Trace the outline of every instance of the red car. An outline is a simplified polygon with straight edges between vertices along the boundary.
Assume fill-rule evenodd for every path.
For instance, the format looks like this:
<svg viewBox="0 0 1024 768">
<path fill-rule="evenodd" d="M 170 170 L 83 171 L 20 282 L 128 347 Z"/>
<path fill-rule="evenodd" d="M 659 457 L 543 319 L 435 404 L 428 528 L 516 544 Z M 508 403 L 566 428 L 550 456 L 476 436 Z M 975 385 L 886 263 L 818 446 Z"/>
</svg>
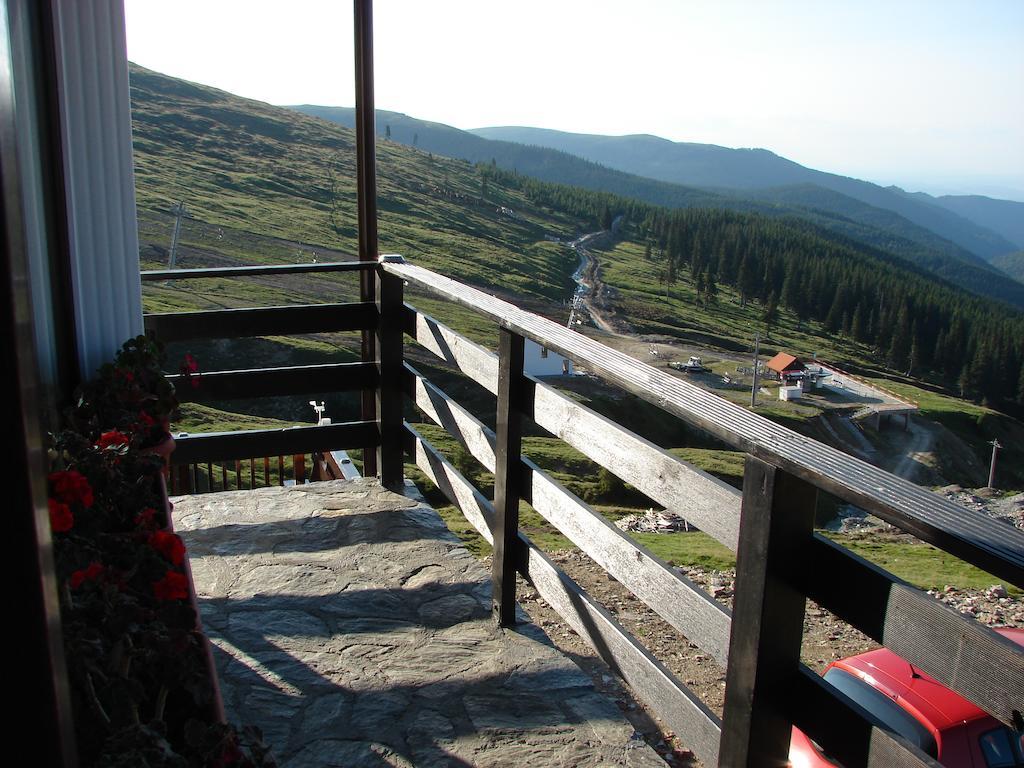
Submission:
<svg viewBox="0 0 1024 768">
<path fill-rule="evenodd" d="M 876 716 L 892 730 L 910 741 L 949 768 L 1016 768 L 1024 765 L 1024 736 L 1011 730 L 976 706 L 934 680 L 891 651 L 883 648 L 837 661 L 829 665 L 824 674 L 826 680 Z M 835 767 L 799 729 L 794 728 L 791 744 L 790 759 L 793 768 Z M 996 631 L 1024 647 L 1024 630 L 1003 628 Z"/>
</svg>

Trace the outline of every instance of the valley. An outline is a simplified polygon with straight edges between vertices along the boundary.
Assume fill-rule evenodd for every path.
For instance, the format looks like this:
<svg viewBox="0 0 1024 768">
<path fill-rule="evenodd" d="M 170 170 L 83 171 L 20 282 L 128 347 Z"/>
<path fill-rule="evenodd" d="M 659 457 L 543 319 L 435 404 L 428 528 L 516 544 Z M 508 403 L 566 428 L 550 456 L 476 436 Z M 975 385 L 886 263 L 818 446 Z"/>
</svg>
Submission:
<svg viewBox="0 0 1024 768">
<path fill-rule="evenodd" d="M 927 486 L 977 488 L 986 482 L 988 440 L 1006 445 L 994 499 L 945 490 L 993 507 L 1012 525 L 1024 522 L 1024 424 L 1010 412 L 1024 403 L 1004 382 L 998 404 L 954 397 L 958 390 L 981 386 L 998 360 L 1020 366 L 1024 357 L 1015 329 L 1024 328 L 1021 312 L 961 290 L 923 265 L 965 264 L 993 284 L 990 268 L 958 259 L 959 246 L 861 206 L 859 222 L 835 211 L 807 213 L 803 196 L 788 192 L 786 205 L 650 182 L 683 210 L 658 207 L 620 194 L 649 184 L 572 160 L 602 182 L 590 189 L 544 182 L 483 162 L 477 165 L 430 150 L 422 138 L 408 147 L 396 140 L 377 143 L 381 249 L 493 293 L 575 330 L 658 368 L 698 355 L 710 371 L 677 375 L 739 405 L 749 406 L 753 337 L 760 334 L 762 363 L 779 351 L 830 360 L 920 405 L 910 422 L 872 430 L 850 420 L 863 403 L 817 391 L 796 402 L 779 400 L 776 382 L 764 381 L 756 413 Z M 177 268 L 345 261 L 356 252 L 354 138 L 344 127 L 133 67 L 132 85 L 141 268 L 166 268 L 172 257 Z M 988 624 L 1022 625 L 1020 593 L 996 588 L 997 578 L 855 512 L 821 492 L 816 521 L 824 535 Z M 520 504 L 520 528 L 705 700 L 720 708 L 724 676 L 719 669 L 525 503 Z M 578 375 L 546 378 L 564 393 L 734 487 L 741 487 L 745 455 L 578 369 Z M 355 276 L 321 274 L 144 283 L 146 312 L 356 301 Z M 169 369 L 188 352 L 199 360 L 200 372 L 359 360 L 357 334 L 317 333 L 168 345 Z M 533 425 L 527 427 L 522 452 L 613 524 L 655 509 L 652 501 L 569 446 Z M 173 429 L 191 433 L 311 424 L 310 399 L 323 402 L 335 422 L 358 418 L 358 397 L 325 392 L 305 396 L 186 405 Z M 695 765 L 538 595 L 523 583 L 519 602 L 554 643 L 576 659 L 671 765 Z M 732 598 L 735 556 L 706 533 L 690 530 L 629 532 L 631 537 L 728 606 Z M 805 621 L 804 662 L 817 670 L 837 658 L 872 647 L 870 640 L 811 603 Z M 404 349 L 409 362 L 490 427 L 495 427 L 495 398 L 411 342 Z M 488 498 L 494 494 L 494 478 L 450 435 L 407 406 L 404 415 Z M 483 346 L 496 347 L 497 329 L 469 311 L 410 289 L 406 300 Z M 474 555 L 488 558 L 490 546 L 413 463 L 404 470 Z M 913 338 L 896 366 L 889 338 L 903 322 Z M 978 356 L 978 369 L 961 382 L 955 374 L 971 368 Z M 177 222 L 172 210 L 181 202 L 188 212 Z M 983 344 L 993 329 L 1000 344 Z"/>
<path fill-rule="evenodd" d="M 381 249 L 495 293 L 565 325 L 583 249 L 590 315 L 606 328 L 578 328 L 649 363 L 653 346 L 663 362 L 696 354 L 708 361 L 719 380 L 750 360 L 753 331 L 762 332 L 762 357 L 782 349 L 821 356 L 902 387 L 922 403 L 922 419 L 939 419 L 948 435 L 934 464 L 941 479 L 977 488 L 987 440 L 995 436 L 1012 446 L 1023 445 L 1021 422 L 994 409 L 941 394 L 942 382 L 899 375 L 885 363 L 885 352 L 841 329 L 829 329 L 826 317 L 801 316 L 782 301 L 767 318 L 767 297 L 745 296 L 719 272 L 713 302 L 699 274 L 672 255 L 673 245 L 657 233 L 668 211 L 611 194 L 549 184 L 382 139 L 378 146 Z M 133 67 L 132 80 L 142 267 L 166 267 L 174 224 L 171 207 L 183 201 L 189 213 L 182 220 L 175 265 L 187 267 L 345 260 L 355 251 L 353 138 L 349 129 Z M 352 300 L 357 291 L 351 276 L 314 277 L 262 278 L 146 284 L 143 301 L 149 312 Z M 735 486 L 742 471 L 742 455 L 679 423 L 669 423 L 650 406 L 583 375 L 558 382 L 589 406 Z M 313 334 L 170 347 L 171 362 L 191 351 L 203 370 L 355 360 L 359 342 L 353 334 Z M 651 503 L 571 449 L 538 431 L 527 436 L 526 453 L 612 520 L 647 508 Z M 785 223 L 733 212 L 722 228 L 747 227 L 834 251 L 848 262 L 872 264 L 972 312 L 981 304 L 891 255 L 829 234 L 828 228 L 796 229 Z M 187 431 L 308 423 L 313 417 L 305 397 L 186 407 L 177 429 Z M 658 554 L 679 564 L 728 566 L 729 556 L 698 533 L 637 535 Z M 834 404 L 787 403 L 764 396 L 757 412 L 826 442 L 844 442 L 819 423 Z M 493 400 L 412 347 L 406 351 L 414 365 L 493 426 Z M 411 291 L 410 301 L 470 338 L 493 348 L 497 331 L 463 309 Z M 452 439 L 423 425 L 424 432 L 488 494 L 494 481 Z M 569 543 L 524 506 L 523 529 L 552 552 L 565 550 Z M 486 549 L 457 512 L 431 492 L 450 526 L 479 553 Z M 353 417 L 356 399 L 328 392 L 316 395 L 336 421 Z M 1024 487 L 1019 449 L 1009 448 L 1004 459 L 1009 487 Z M 738 402 L 750 397 L 744 386 L 724 387 L 711 380 L 715 392 Z M 618 217 L 623 217 L 617 236 L 594 237 Z M 990 576 L 960 574 L 965 583 L 980 584 Z M 1011 314 L 996 314 L 993 323 L 1013 323 Z M 897 449 L 881 446 L 886 460 L 897 458 Z"/>
</svg>

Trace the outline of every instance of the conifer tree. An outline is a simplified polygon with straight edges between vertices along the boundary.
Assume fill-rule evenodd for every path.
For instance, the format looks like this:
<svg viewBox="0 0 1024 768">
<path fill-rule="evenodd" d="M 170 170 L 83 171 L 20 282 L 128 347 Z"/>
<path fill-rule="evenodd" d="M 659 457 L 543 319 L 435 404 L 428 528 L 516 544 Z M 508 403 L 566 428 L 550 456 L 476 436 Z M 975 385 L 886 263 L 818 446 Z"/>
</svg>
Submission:
<svg viewBox="0 0 1024 768">
<path fill-rule="evenodd" d="M 717 304 L 719 291 L 716 281 L 716 272 L 708 270 L 705 287 L 706 304 L 713 305 Z"/>
<path fill-rule="evenodd" d="M 778 301 L 775 293 L 772 291 L 765 305 L 761 318 L 765 326 L 765 332 L 766 338 L 770 337 L 772 330 L 776 323 L 779 315 L 778 310 Z"/>
</svg>

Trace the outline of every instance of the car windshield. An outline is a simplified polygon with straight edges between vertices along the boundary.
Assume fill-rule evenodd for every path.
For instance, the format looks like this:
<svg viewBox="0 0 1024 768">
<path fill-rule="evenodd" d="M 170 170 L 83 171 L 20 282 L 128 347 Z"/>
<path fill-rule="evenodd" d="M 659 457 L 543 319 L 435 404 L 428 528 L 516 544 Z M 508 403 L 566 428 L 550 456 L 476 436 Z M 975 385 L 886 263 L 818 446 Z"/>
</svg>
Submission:
<svg viewBox="0 0 1024 768">
<path fill-rule="evenodd" d="M 869 712 L 888 729 L 903 737 L 932 757 L 937 757 L 937 745 L 931 733 L 913 716 L 887 695 L 857 677 L 837 668 L 832 668 L 826 672 L 824 679 Z"/>
</svg>

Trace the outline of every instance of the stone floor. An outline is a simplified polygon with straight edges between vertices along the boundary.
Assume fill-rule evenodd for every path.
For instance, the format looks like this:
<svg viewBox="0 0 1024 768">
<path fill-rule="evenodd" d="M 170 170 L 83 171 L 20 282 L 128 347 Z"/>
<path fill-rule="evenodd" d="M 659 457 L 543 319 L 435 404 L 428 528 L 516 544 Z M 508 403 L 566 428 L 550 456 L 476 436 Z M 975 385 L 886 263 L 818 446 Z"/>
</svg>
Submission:
<svg viewBox="0 0 1024 768">
<path fill-rule="evenodd" d="M 370 479 L 175 498 L 175 527 L 186 541 L 205 628 L 212 642 L 229 717 L 236 723 L 259 725 L 282 767 L 375 766 L 652 766 L 665 765 L 636 734 L 612 702 L 594 690 L 588 677 L 535 626 L 524 622 L 514 630 L 498 630 L 489 616 L 489 572 L 464 549 L 410 484 L 404 496 L 388 492 Z"/>
</svg>

